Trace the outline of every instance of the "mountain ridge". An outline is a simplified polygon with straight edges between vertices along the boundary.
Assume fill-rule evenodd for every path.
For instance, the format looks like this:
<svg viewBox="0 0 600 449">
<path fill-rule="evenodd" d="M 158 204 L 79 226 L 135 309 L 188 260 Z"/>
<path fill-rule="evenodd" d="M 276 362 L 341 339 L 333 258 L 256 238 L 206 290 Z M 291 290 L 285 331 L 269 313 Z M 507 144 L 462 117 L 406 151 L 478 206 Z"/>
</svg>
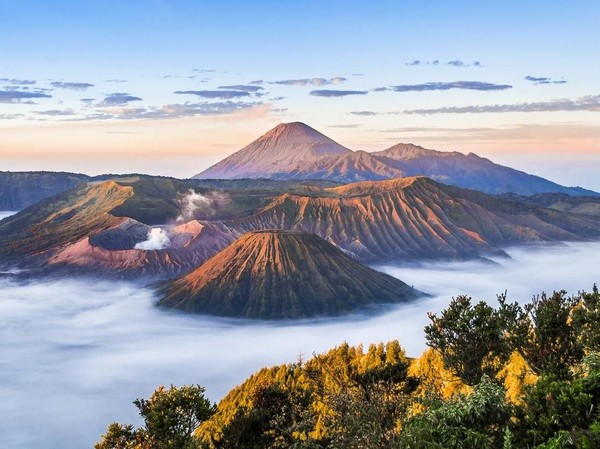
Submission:
<svg viewBox="0 0 600 449">
<path fill-rule="evenodd" d="M 100 183 L 85 186 L 46 200 L 0 222 L 0 263 L 10 263 L 17 257 L 23 258 L 24 268 L 32 258 L 42 258 L 48 271 L 83 272 L 120 277 L 155 276 L 166 278 L 187 273 L 247 232 L 269 229 L 314 233 L 360 261 L 374 264 L 420 260 L 461 259 L 504 254 L 502 247 L 533 242 L 586 240 L 600 238 L 600 219 L 596 216 L 566 212 L 442 184 L 426 177 L 417 177 L 363 182 L 339 186 L 295 184 L 274 187 L 261 180 L 244 182 L 238 190 L 198 188 L 189 191 L 193 184 L 149 177 L 132 179 L 104 182 L 114 199 L 109 201 Z M 179 220 L 188 195 L 202 197 L 201 207 L 191 212 L 185 220 Z M 153 232 L 167 236 L 166 244 L 153 248 L 135 246 L 149 238 Z"/>
<path fill-rule="evenodd" d="M 495 163 L 474 153 L 464 154 L 459 152 L 431 150 L 418 145 L 399 143 L 379 152 L 351 151 L 303 123 L 294 122 L 287 124 L 280 124 L 242 149 L 193 177 L 197 179 L 219 178 L 232 179 L 245 177 L 283 180 L 320 179 L 349 183 L 367 180 L 379 180 L 409 176 L 426 176 L 443 183 L 469 189 L 475 189 L 491 194 L 513 193 L 526 196 L 549 192 L 576 195 L 600 196 L 600 193 L 578 187 L 566 187 L 541 177 Z M 317 153 L 310 150 L 316 142 L 327 142 L 328 151 Z M 277 139 L 282 134 L 293 134 L 293 139 Z"/>
</svg>

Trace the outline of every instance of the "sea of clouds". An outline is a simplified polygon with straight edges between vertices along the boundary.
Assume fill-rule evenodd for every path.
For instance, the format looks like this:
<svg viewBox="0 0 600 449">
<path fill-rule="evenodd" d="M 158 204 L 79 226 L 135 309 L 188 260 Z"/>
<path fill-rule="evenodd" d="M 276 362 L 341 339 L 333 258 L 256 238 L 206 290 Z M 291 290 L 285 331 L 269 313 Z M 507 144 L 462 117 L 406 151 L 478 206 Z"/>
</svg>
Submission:
<svg viewBox="0 0 600 449">
<path fill-rule="evenodd" d="M 419 355 L 425 346 L 422 328 L 428 323 L 426 312 L 443 310 L 453 296 L 464 293 L 494 302 L 497 294 L 508 290 L 509 299 L 527 301 L 535 294 L 562 288 L 574 294 L 581 289 L 590 290 L 600 277 L 597 266 L 600 242 L 525 247 L 508 249 L 511 259 L 498 259 L 495 263 L 471 262 L 438 263 L 412 267 L 383 266 L 378 268 L 433 296 L 409 304 L 397 306 L 378 316 L 354 316 L 340 319 L 279 324 L 260 322 L 246 322 L 199 316 L 188 316 L 156 308 L 152 290 L 132 283 L 67 279 L 22 282 L 10 274 L 0 275 L 0 439 L 0 447 L 15 449 L 68 447 L 72 449 L 91 448 L 111 421 L 139 424 L 132 401 L 139 397 L 148 397 L 158 385 L 202 384 L 215 402 L 259 368 L 275 364 L 293 362 L 301 355 L 304 359 L 341 343 L 360 344 L 399 339 L 411 357 Z"/>
</svg>

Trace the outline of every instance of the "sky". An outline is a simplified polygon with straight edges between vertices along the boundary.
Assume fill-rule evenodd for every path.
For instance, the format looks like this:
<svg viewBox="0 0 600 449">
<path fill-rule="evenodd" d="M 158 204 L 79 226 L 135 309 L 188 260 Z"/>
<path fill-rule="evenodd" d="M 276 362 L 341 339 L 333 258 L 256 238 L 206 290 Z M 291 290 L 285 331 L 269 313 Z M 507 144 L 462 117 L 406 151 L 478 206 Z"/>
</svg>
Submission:
<svg viewBox="0 0 600 449">
<path fill-rule="evenodd" d="M 65 170 L 91 174 L 134 172 L 189 177 L 236 151 L 281 122 L 303 121 L 353 150 L 379 151 L 400 142 L 410 142 L 434 149 L 472 153 L 566 184 L 600 190 L 600 101 L 598 44 L 600 40 L 600 3 L 596 1 L 400 1 L 218 1 L 178 0 L 15 1 L 0 0 L 0 170 Z"/>
</svg>

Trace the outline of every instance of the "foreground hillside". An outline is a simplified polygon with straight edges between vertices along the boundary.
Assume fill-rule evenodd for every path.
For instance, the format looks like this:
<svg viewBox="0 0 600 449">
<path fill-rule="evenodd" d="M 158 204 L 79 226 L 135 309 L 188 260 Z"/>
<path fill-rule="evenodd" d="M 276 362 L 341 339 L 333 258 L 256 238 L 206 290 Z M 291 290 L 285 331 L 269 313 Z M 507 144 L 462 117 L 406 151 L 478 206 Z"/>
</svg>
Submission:
<svg viewBox="0 0 600 449">
<path fill-rule="evenodd" d="M 145 424 L 141 428 L 115 423 L 111 424 L 95 449 L 134 447 L 163 448 L 356 448 L 383 449 L 394 448 L 495 449 L 518 448 L 597 448 L 600 444 L 600 330 L 596 324 L 600 316 L 600 295 L 595 285 L 592 292 L 571 297 L 562 292 L 540 296 L 521 307 L 500 295 L 495 308 L 484 302 L 475 303 L 467 296 L 458 296 L 439 315 L 431 314 L 425 333 L 428 348 L 419 358 L 409 359 L 397 341 L 372 345 L 366 349 L 345 344 L 307 360 L 260 370 L 230 392 L 215 407 L 205 397 L 201 386 L 158 388 L 150 398 L 134 401 Z"/>
</svg>

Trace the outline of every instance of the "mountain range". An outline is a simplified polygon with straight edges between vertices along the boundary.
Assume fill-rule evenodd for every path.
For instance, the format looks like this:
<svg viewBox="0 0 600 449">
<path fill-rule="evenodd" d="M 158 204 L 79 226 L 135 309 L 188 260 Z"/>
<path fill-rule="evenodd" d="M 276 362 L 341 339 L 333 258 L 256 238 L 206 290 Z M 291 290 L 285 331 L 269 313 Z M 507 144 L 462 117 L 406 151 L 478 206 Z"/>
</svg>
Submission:
<svg viewBox="0 0 600 449">
<path fill-rule="evenodd" d="M 445 152 L 426 149 L 412 144 L 398 144 L 379 152 L 353 151 L 341 145 L 304 123 L 294 122 L 280 124 L 250 144 L 209 168 L 193 177 L 199 179 L 224 178 L 228 179 L 251 178 L 288 179 L 323 179 L 346 183 L 369 180 L 380 180 L 403 177 L 425 176 L 443 183 L 493 194 L 512 193 L 529 196 L 534 194 L 552 192 L 574 195 L 600 195 L 595 192 L 578 187 L 565 187 L 540 177 L 494 163 L 473 153 Z"/>
<path fill-rule="evenodd" d="M 545 241 L 571 241 L 600 237 L 600 221 L 596 216 L 557 210 L 442 184 L 425 177 L 363 182 L 337 186 L 305 183 L 287 183 L 258 180 L 233 181 L 235 188 L 222 181 L 203 181 L 205 187 L 194 186 L 195 182 L 145 176 L 136 176 L 82 184 L 71 190 L 40 202 L 0 222 L 0 262 L 10 263 L 19 262 L 25 267 L 36 266 L 52 271 L 62 270 L 126 277 L 150 276 L 171 277 L 189 273 L 247 232 L 266 230 L 280 230 L 313 233 L 323 238 L 357 260 L 370 263 L 447 258 L 467 258 L 503 253 L 502 248 L 514 244 Z M 151 237 L 160 237 L 158 246 L 153 243 Z"/>
<path fill-rule="evenodd" d="M 42 274 L 82 274 L 159 281 L 160 305 L 191 312 L 242 318 L 289 319 L 342 314 L 360 308 L 412 299 L 419 294 L 402 282 L 362 265 L 423 260 L 460 259 L 505 255 L 503 247 L 534 242 L 577 241 L 600 238 L 600 194 L 577 187 L 564 187 L 539 177 L 502 166 L 475 155 L 430 150 L 411 144 L 400 144 L 379 152 L 352 151 L 301 122 L 279 125 L 243 149 L 189 180 L 143 175 L 103 175 L 95 177 L 68 173 L 34 172 L 22 173 L 0 172 L 0 209 L 24 209 L 0 221 L 0 265 L 27 269 L 27 276 Z"/>
</svg>

